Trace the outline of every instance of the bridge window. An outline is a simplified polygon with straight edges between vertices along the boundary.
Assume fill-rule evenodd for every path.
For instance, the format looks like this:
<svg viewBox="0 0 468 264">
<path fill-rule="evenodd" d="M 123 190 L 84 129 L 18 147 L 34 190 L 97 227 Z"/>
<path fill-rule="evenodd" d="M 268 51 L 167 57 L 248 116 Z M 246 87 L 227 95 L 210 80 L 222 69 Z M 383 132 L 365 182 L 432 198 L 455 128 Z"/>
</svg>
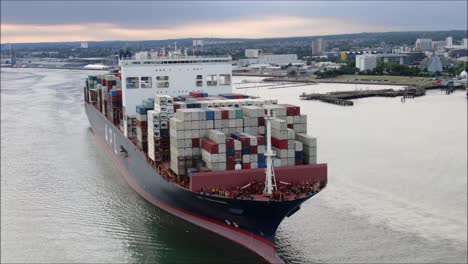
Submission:
<svg viewBox="0 0 468 264">
<path fill-rule="evenodd" d="M 168 79 L 169 81 L 169 76 L 158 76 L 156 77 L 157 83 L 157 88 L 169 88 L 169 84 Z"/>
<path fill-rule="evenodd" d="M 150 77 L 141 77 L 141 88 L 152 88 L 152 78 Z"/>
<path fill-rule="evenodd" d="M 203 85 L 203 76 L 201 75 L 196 75 L 196 87 L 202 87 Z"/>
<path fill-rule="evenodd" d="M 220 74 L 219 77 L 219 85 L 230 85 L 231 83 L 231 75 L 229 74 Z"/>
<path fill-rule="evenodd" d="M 139 88 L 139 78 L 137 77 L 127 77 L 126 80 L 126 88 L 129 89 L 135 89 Z"/>
<path fill-rule="evenodd" d="M 207 75 L 206 82 L 207 82 L 207 86 L 216 86 L 217 84 L 217 76 L 215 75 Z"/>
</svg>

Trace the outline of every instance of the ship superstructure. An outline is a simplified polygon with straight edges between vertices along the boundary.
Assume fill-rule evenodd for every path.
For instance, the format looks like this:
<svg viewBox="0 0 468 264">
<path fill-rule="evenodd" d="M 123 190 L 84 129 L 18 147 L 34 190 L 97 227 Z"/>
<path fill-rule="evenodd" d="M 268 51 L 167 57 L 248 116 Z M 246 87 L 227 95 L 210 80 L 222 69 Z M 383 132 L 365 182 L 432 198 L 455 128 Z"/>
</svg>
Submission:
<svg viewBox="0 0 468 264">
<path fill-rule="evenodd" d="M 301 204 L 323 189 L 327 182 L 327 164 L 317 164 L 317 139 L 307 135 L 307 117 L 300 114 L 300 108 L 292 105 L 279 104 L 277 100 L 268 100 L 232 93 L 231 57 L 227 56 L 205 57 L 186 56 L 179 53 L 166 54 L 159 52 L 144 52 L 130 56 L 123 56 L 119 62 L 120 68 L 107 74 L 88 77 L 84 90 L 87 114 L 94 132 L 102 144 L 109 152 L 131 186 L 148 201 L 177 216 L 228 238 L 247 247 L 271 262 L 281 261 L 274 252 L 275 233 L 282 220 L 298 211 Z"/>
</svg>

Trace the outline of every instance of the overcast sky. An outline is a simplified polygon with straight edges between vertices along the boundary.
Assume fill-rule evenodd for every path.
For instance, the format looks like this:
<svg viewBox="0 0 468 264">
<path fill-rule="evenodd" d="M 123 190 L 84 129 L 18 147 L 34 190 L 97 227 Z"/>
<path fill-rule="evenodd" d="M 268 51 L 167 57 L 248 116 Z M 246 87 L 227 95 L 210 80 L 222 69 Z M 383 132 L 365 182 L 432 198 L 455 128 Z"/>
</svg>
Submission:
<svg viewBox="0 0 468 264">
<path fill-rule="evenodd" d="M 253 38 L 268 37 L 309 36 L 366 32 L 467 29 L 467 1 L 462 1 L 342 1 L 314 2 L 276 1 L 263 2 L 239 1 L 215 2 L 211 1 L 169 2 L 118 2 L 104 1 L 100 2 L 82 1 L 9 1 L 1 0 L 1 43 L 73 41 L 126 40 L 146 40 L 176 38 L 205 37 Z"/>
</svg>

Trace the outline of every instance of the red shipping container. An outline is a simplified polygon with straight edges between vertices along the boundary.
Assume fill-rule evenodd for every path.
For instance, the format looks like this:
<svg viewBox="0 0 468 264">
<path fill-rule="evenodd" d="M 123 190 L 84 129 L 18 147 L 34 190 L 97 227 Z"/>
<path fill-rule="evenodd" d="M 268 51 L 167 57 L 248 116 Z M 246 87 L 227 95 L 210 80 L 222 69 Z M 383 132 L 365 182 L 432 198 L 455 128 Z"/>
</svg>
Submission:
<svg viewBox="0 0 468 264">
<path fill-rule="evenodd" d="M 294 129 L 294 124 L 289 124 L 286 126 L 290 129 Z"/>
<path fill-rule="evenodd" d="M 278 139 L 274 137 L 271 137 L 271 141 L 272 145 L 273 146 L 280 149 L 287 149 L 288 147 L 288 141 L 287 139 L 281 140 Z"/>
<path fill-rule="evenodd" d="M 265 145 L 265 137 L 263 136 L 257 136 L 257 145 Z"/>
<path fill-rule="evenodd" d="M 251 146 L 250 149 L 250 154 L 257 154 L 257 146 Z"/>
<path fill-rule="evenodd" d="M 142 121 L 136 120 L 136 126 L 139 127 L 143 128 L 147 128 L 147 121 Z"/>
<path fill-rule="evenodd" d="M 241 150 L 237 150 L 235 151 L 234 152 L 234 158 L 237 160 L 242 158 L 242 152 Z"/>
<path fill-rule="evenodd" d="M 295 165 L 303 165 L 303 160 L 295 160 Z"/>
<path fill-rule="evenodd" d="M 227 110 L 222 109 L 224 108 L 219 108 L 221 111 L 221 118 L 224 119 L 229 119 L 229 111 Z"/>
<path fill-rule="evenodd" d="M 174 103 L 174 112 L 178 109 L 180 109 L 180 104 L 176 103 Z"/>
<path fill-rule="evenodd" d="M 234 139 L 231 137 L 226 137 L 226 148 L 234 148 Z"/>
<path fill-rule="evenodd" d="M 193 91 L 189 92 L 189 94 L 190 96 L 198 98 L 198 97 L 202 97 L 202 96 L 201 92 Z"/>
<path fill-rule="evenodd" d="M 250 169 L 251 168 L 251 164 L 249 163 L 243 163 L 242 166 L 243 169 Z"/>
<path fill-rule="evenodd" d="M 300 107 L 288 104 L 280 104 L 280 106 L 282 106 L 286 108 L 287 112 L 287 116 L 291 116 L 300 115 Z"/>
<path fill-rule="evenodd" d="M 242 135 L 241 134 L 238 138 L 238 139 L 241 143 L 243 148 L 244 147 L 249 147 L 250 145 L 250 138 L 246 136 Z"/>
<path fill-rule="evenodd" d="M 193 138 L 192 141 L 192 147 L 195 148 L 199 148 L 200 146 L 200 139 L 198 138 Z"/>
<path fill-rule="evenodd" d="M 226 158 L 226 166 L 227 170 L 234 170 L 235 166 L 235 162 L 234 157 L 230 156 L 229 156 L 227 157 Z"/>
<path fill-rule="evenodd" d="M 217 153 L 218 153 L 218 144 L 217 144 L 213 141 L 209 139 L 203 138 L 201 141 L 202 149 L 206 150 L 207 151 L 212 154 Z"/>
<path fill-rule="evenodd" d="M 264 117 L 259 117 L 258 120 L 258 126 L 265 126 L 265 121 Z"/>
</svg>

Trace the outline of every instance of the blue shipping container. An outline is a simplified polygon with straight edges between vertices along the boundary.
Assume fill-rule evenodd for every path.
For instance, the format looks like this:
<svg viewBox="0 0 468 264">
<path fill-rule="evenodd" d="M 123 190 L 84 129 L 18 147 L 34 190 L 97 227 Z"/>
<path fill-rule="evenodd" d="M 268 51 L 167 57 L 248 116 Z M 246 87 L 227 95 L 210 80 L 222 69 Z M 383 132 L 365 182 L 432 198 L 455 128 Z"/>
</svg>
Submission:
<svg viewBox="0 0 468 264">
<path fill-rule="evenodd" d="M 226 148 L 226 156 L 234 156 L 234 149 L 232 148 Z"/>
<path fill-rule="evenodd" d="M 242 154 L 246 155 L 244 154 L 250 154 L 250 147 L 243 147 L 242 150 Z"/>
<path fill-rule="evenodd" d="M 303 152 L 301 151 L 296 151 L 295 154 L 295 159 L 298 160 L 302 160 L 303 158 Z"/>
</svg>

